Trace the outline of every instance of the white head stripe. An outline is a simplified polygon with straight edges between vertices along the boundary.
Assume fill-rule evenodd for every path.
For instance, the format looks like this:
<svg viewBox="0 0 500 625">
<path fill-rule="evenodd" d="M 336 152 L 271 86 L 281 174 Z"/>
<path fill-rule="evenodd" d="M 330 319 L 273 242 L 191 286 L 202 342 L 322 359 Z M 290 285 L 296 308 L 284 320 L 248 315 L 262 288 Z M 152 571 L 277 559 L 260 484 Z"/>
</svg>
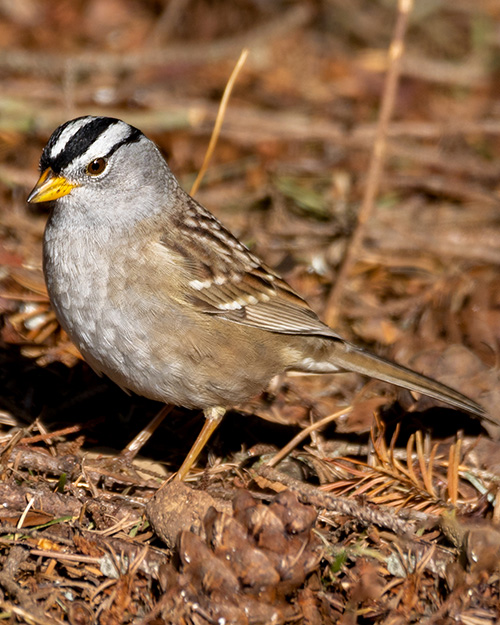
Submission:
<svg viewBox="0 0 500 625">
<path fill-rule="evenodd" d="M 52 147 L 50 153 L 50 158 L 53 159 L 59 155 L 65 148 L 69 140 L 84 126 L 93 121 L 93 117 L 85 117 L 75 121 L 66 127 L 62 132 L 59 137 L 57 141 Z"/>
<path fill-rule="evenodd" d="M 121 121 L 117 121 L 116 123 L 108 127 L 89 147 L 85 152 L 73 160 L 71 164 L 72 167 L 78 167 L 86 165 L 93 158 L 106 156 L 113 148 L 117 144 L 121 142 L 129 136 L 131 132 L 131 127 L 127 124 Z"/>
</svg>

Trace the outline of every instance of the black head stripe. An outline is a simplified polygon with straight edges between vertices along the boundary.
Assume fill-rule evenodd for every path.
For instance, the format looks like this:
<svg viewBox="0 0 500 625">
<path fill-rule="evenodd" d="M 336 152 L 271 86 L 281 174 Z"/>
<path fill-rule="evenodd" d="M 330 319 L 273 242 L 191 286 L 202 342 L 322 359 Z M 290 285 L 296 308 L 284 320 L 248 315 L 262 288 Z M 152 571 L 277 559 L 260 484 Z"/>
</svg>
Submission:
<svg viewBox="0 0 500 625">
<path fill-rule="evenodd" d="M 78 120 L 70 120 L 60 126 L 54 131 L 44 149 L 43 149 L 40 161 L 40 169 L 42 172 L 50 166 L 50 159 L 49 155 L 52 150 L 53 146 L 57 143 L 62 133 L 69 125 L 73 123 Z"/>
<path fill-rule="evenodd" d="M 53 149 L 59 140 L 63 131 L 71 124 L 83 118 L 79 118 L 67 122 L 58 128 L 52 135 L 43 151 L 40 162 L 40 168 L 43 172 L 47 167 L 51 167 L 54 172 L 58 174 L 75 159 L 85 153 L 89 148 L 99 137 L 103 133 L 112 125 L 123 122 L 115 118 L 105 117 L 96 117 L 80 128 L 76 132 L 67 142 L 63 149 L 56 155 L 52 156 Z M 136 128 L 130 127 L 130 134 L 112 147 L 108 154 L 101 156 L 108 156 L 114 152 L 122 145 L 126 143 L 138 141 L 142 133 Z"/>
<path fill-rule="evenodd" d="M 134 127 L 130 126 L 130 134 L 112 147 L 106 156 L 111 156 L 115 152 L 123 145 L 138 142 L 143 134 L 140 130 Z"/>
</svg>

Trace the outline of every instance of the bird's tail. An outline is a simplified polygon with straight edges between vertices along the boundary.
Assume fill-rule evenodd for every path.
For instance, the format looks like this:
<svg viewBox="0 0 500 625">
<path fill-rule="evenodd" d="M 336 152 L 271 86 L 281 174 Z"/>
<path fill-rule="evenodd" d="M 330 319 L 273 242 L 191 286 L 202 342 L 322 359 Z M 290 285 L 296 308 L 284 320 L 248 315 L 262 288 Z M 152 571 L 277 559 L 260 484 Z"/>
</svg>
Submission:
<svg viewBox="0 0 500 625">
<path fill-rule="evenodd" d="M 461 393 L 445 385 L 405 367 L 382 358 L 344 341 L 333 341 L 331 359 L 335 366 L 346 370 L 353 371 L 384 381 L 409 390 L 419 392 L 427 396 L 447 403 L 457 408 L 496 424 L 481 406 Z"/>
</svg>

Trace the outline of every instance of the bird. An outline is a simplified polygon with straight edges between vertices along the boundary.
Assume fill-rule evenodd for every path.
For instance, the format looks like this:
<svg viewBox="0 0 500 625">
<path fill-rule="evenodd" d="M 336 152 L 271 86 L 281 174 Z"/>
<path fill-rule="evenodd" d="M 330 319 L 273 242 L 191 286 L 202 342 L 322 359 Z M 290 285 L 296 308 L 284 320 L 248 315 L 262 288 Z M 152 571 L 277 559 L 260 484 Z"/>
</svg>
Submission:
<svg viewBox="0 0 500 625">
<path fill-rule="evenodd" d="M 353 344 L 322 322 L 300 295 L 223 226 L 221 222 L 181 187 L 156 144 L 136 128 L 119 119 L 101 116 L 82 116 L 62 124 L 52 134 L 41 154 L 39 179 L 28 198 L 29 203 L 49 203 L 50 211 L 43 236 L 43 269 L 50 301 L 60 324 L 97 374 L 104 374 L 126 391 L 169 404 L 204 411 L 204 426 L 176 475 L 183 481 L 226 411 L 261 393 L 273 377 L 287 371 L 319 374 L 350 370 L 422 394 L 479 417 L 488 418 L 482 406 L 456 390 Z"/>
</svg>

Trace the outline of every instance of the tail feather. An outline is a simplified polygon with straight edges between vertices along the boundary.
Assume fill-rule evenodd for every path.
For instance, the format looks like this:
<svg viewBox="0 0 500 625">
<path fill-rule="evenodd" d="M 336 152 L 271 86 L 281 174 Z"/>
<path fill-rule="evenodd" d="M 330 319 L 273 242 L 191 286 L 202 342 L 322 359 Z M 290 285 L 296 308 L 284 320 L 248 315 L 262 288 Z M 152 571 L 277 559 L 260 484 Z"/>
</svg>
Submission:
<svg viewBox="0 0 500 625">
<path fill-rule="evenodd" d="M 445 385 L 405 367 L 382 358 L 346 342 L 334 341 L 333 346 L 332 362 L 337 366 L 350 371 L 354 371 L 379 380 L 387 382 L 406 389 L 419 392 L 431 398 L 445 402 L 455 407 L 484 419 L 492 423 L 497 423 L 490 418 L 484 408 L 461 393 Z"/>
</svg>

